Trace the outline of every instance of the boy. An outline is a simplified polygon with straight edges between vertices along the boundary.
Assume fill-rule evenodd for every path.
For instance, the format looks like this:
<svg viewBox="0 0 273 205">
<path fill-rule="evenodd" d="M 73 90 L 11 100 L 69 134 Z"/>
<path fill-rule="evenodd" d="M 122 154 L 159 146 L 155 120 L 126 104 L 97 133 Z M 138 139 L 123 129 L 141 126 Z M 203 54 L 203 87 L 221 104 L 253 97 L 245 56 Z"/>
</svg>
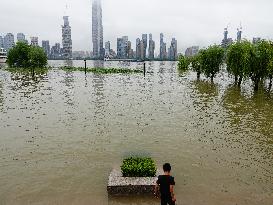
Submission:
<svg viewBox="0 0 273 205">
<path fill-rule="evenodd" d="M 156 183 L 155 191 L 155 195 L 157 195 L 158 191 L 158 189 L 160 190 L 161 198 L 161 205 L 175 205 L 176 197 L 175 199 L 174 191 L 174 187 L 175 183 L 174 179 L 175 178 L 170 175 L 171 170 L 171 166 L 169 163 L 165 163 L 163 166 L 164 175 L 160 175 Z"/>
</svg>

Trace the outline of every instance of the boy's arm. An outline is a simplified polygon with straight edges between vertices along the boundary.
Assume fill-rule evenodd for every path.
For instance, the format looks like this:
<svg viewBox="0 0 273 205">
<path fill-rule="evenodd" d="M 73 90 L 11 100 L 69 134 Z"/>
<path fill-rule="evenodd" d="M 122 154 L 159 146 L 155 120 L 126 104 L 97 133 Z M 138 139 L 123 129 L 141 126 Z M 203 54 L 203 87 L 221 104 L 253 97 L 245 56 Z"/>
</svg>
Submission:
<svg viewBox="0 0 273 205">
<path fill-rule="evenodd" d="M 170 185 L 170 189 L 171 195 L 173 201 L 177 201 L 176 200 L 174 192 L 174 185 Z"/>
<path fill-rule="evenodd" d="M 157 182 L 154 189 L 154 195 L 157 196 L 158 196 L 159 188 L 158 182 Z"/>
</svg>

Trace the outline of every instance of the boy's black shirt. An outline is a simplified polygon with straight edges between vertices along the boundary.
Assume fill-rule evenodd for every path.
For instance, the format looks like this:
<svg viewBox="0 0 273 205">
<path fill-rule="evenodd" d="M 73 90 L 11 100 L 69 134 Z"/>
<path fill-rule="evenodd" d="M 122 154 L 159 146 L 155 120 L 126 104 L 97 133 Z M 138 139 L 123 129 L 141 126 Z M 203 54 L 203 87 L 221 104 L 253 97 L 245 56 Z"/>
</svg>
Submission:
<svg viewBox="0 0 273 205">
<path fill-rule="evenodd" d="M 174 177 L 167 175 L 162 175 L 158 176 L 158 179 L 156 183 L 160 185 L 161 200 L 162 198 L 169 199 L 171 198 L 170 188 L 170 185 L 175 185 Z"/>
</svg>

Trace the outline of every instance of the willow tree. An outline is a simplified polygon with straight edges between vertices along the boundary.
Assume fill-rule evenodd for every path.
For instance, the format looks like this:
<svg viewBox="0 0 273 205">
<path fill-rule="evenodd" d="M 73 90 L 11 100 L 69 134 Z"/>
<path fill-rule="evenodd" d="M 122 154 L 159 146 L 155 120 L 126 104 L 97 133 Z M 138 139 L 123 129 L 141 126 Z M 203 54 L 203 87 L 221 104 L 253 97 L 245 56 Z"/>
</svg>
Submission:
<svg viewBox="0 0 273 205">
<path fill-rule="evenodd" d="M 190 58 L 191 65 L 191 69 L 195 72 L 197 73 L 197 77 L 198 81 L 200 78 L 200 76 L 202 72 L 200 60 L 200 54 L 198 54 Z"/>
<path fill-rule="evenodd" d="M 273 42 L 270 42 L 270 57 L 268 65 L 268 77 L 270 82 L 269 83 L 269 89 L 270 91 L 272 86 L 273 72 Z"/>
<path fill-rule="evenodd" d="M 188 71 L 190 62 L 189 60 L 190 59 L 184 56 L 185 55 L 180 55 L 179 58 L 178 67 L 179 71 L 184 72 Z"/>
<path fill-rule="evenodd" d="M 213 82 L 214 78 L 216 75 L 220 70 L 220 66 L 222 65 L 224 57 L 224 53 L 225 53 L 224 49 L 219 46 L 215 45 L 214 46 L 210 46 L 210 47 L 204 50 L 200 51 L 200 64 L 202 71 L 206 76 L 207 77 L 211 79 L 211 82 Z"/>
<path fill-rule="evenodd" d="M 243 78 L 246 77 L 251 65 L 251 53 L 252 45 L 250 42 L 246 41 L 241 41 L 243 42 L 238 42 L 233 44 L 228 48 L 227 55 L 226 64 L 227 62 L 227 71 L 235 77 L 235 84 L 239 84 L 237 85 L 240 86 Z"/>
<path fill-rule="evenodd" d="M 268 77 L 268 72 L 270 63 L 271 55 L 271 45 L 269 41 L 268 41 L 263 40 L 258 43 L 254 45 L 250 55 L 251 55 L 250 59 L 250 68 L 248 72 L 248 75 L 252 80 L 254 84 L 254 90 L 257 91 L 259 87 L 259 83 L 264 79 Z"/>
</svg>

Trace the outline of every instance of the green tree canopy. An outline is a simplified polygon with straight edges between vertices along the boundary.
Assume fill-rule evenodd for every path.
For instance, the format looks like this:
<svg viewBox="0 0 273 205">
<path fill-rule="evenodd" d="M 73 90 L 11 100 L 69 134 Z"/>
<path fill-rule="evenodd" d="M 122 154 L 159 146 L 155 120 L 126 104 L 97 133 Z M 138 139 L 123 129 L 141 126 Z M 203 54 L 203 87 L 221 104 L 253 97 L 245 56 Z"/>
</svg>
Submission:
<svg viewBox="0 0 273 205">
<path fill-rule="evenodd" d="M 8 53 L 7 64 L 8 62 L 9 67 L 14 68 L 16 67 L 21 68 L 31 68 L 29 67 L 36 68 L 44 68 L 47 64 L 47 57 L 43 49 L 39 47 L 33 46 L 31 46 L 23 42 L 17 42 L 17 43 L 13 48 L 12 47 Z"/>
<path fill-rule="evenodd" d="M 247 76 L 247 74 L 249 71 L 251 63 L 251 52 L 253 48 L 252 44 L 250 42 L 246 41 L 241 41 L 243 42 L 238 42 L 233 44 L 228 48 L 227 55 L 226 64 L 227 62 L 227 71 L 235 77 L 235 83 L 237 83 L 237 81 L 239 86 L 240 86 L 243 78 Z M 238 81 L 239 78 L 239 82 Z"/>
<path fill-rule="evenodd" d="M 256 44 L 253 45 L 253 48 L 251 54 L 250 68 L 248 74 L 248 75 L 252 80 L 254 83 L 254 90 L 257 92 L 260 81 L 268 77 L 268 73 L 270 65 L 271 53 L 271 45 L 269 41 L 262 40 Z"/>
<path fill-rule="evenodd" d="M 200 63 L 202 71 L 206 76 L 211 78 L 211 81 L 214 81 L 213 80 L 216 75 L 220 70 L 220 66 L 222 65 L 224 57 L 224 49 L 219 46 L 215 45 L 214 46 L 210 46 L 209 48 L 200 51 Z"/>
<path fill-rule="evenodd" d="M 188 70 L 190 62 L 188 58 L 183 55 L 180 55 L 179 57 L 178 68 L 180 71 L 185 72 Z"/>
</svg>

